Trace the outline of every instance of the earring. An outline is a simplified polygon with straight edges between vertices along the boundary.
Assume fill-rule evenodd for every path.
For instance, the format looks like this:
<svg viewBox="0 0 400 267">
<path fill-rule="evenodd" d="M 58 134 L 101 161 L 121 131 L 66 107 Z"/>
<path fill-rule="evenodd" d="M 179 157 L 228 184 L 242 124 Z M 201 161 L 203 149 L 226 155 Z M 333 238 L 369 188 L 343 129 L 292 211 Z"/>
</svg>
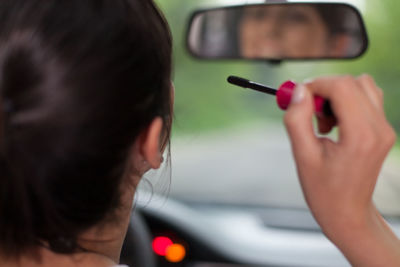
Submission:
<svg viewBox="0 0 400 267">
<path fill-rule="evenodd" d="M 160 161 L 160 163 L 163 163 L 164 162 L 164 158 L 165 157 L 161 156 Z"/>
</svg>

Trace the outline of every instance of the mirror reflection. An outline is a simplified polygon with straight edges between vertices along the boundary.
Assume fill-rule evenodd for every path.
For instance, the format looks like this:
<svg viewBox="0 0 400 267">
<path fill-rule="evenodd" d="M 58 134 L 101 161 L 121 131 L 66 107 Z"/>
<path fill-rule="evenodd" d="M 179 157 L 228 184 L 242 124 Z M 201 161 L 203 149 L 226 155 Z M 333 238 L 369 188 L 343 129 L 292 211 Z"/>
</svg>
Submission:
<svg viewBox="0 0 400 267">
<path fill-rule="evenodd" d="M 194 16 L 188 38 L 188 45 L 192 53 L 199 57 L 214 58 L 279 59 L 333 58 L 352 58 L 358 56 L 366 49 L 367 39 L 360 15 L 353 7 L 342 4 L 292 4 L 271 4 L 244 6 L 212 10 L 201 12 Z"/>
</svg>

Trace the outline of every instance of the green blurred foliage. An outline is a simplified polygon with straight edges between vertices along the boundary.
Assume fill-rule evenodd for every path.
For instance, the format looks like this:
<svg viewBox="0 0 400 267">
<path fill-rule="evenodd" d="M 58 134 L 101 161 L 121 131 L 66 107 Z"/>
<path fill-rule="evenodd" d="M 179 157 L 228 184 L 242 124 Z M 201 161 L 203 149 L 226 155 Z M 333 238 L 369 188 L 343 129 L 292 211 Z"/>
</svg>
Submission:
<svg viewBox="0 0 400 267">
<path fill-rule="evenodd" d="M 308 78 L 323 75 L 346 74 L 358 75 L 362 73 L 370 73 L 385 92 L 385 110 L 390 121 L 398 132 L 400 131 L 400 110 L 397 103 L 400 99 L 400 54 L 397 49 L 400 42 L 400 33 L 395 26 L 400 24 L 400 1 L 396 0 L 377 1 L 373 0 L 365 0 L 366 8 L 363 14 L 366 24 L 370 42 L 370 46 L 366 54 L 359 59 L 350 60 L 317 61 L 298 63 L 284 63 L 278 66 L 272 66 L 261 62 L 219 61 L 202 61 L 191 58 L 185 48 L 185 35 L 190 14 L 197 8 L 202 1 L 194 0 L 156 0 L 170 24 L 174 40 L 174 81 L 176 89 L 174 133 L 181 134 L 192 133 L 200 131 L 218 129 L 239 124 L 261 121 L 276 121 L 281 119 L 282 113 L 276 106 L 273 97 L 254 92 L 244 90 L 227 84 L 226 79 L 228 75 L 238 75 L 276 87 L 286 79 L 301 81 Z"/>
</svg>

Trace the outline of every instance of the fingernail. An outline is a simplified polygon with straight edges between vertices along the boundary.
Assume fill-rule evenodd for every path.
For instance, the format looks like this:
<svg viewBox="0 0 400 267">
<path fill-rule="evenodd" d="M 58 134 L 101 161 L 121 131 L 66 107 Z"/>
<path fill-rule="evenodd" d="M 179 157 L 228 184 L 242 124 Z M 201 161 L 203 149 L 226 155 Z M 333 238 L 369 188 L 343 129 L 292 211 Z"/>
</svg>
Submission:
<svg viewBox="0 0 400 267">
<path fill-rule="evenodd" d="M 294 91 L 292 96 L 291 103 L 298 103 L 302 102 L 305 97 L 305 93 L 306 87 L 303 85 L 301 84 L 297 86 L 296 87 Z"/>
</svg>

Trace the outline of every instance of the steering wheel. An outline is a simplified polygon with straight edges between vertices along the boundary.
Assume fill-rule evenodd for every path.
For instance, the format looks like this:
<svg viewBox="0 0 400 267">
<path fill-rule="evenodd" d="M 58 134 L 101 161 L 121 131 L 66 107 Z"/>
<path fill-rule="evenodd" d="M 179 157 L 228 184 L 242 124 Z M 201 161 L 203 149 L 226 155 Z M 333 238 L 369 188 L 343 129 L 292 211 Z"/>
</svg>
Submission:
<svg viewBox="0 0 400 267">
<path fill-rule="evenodd" d="M 131 267 L 136 266 L 157 267 L 157 261 L 155 255 L 152 250 L 152 237 L 150 231 L 147 226 L 144 219 L 142 214 L 137 209 L 132 212 L 130 222 L 121 253 L 120 262 L 121 264 L 125 264 Z"/>
</svg>

